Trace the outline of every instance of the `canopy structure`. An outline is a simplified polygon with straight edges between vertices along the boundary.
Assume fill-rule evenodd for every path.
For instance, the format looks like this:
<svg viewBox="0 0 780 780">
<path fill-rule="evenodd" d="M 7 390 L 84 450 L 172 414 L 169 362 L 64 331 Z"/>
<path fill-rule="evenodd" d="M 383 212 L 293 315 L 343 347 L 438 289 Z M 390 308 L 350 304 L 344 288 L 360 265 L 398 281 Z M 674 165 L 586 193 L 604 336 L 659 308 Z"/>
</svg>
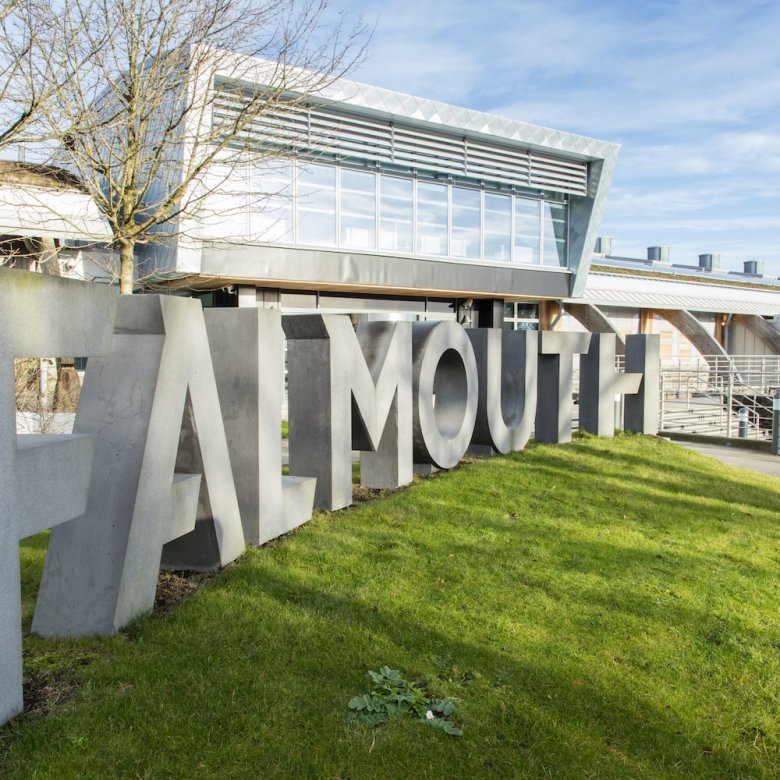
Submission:
<svg viewBox="0 0 780 780">
<path fill-rule="evenodd" d="M 582 297 L 570 300 L 574 303 L 588 303 L 600 306 L 634 307 L 645 309 L 670 309 L 700 312 L 718 312 L 726 314 L 749 314 L 770 317 L 780 315 L 780 295 L 776 289 L 759 289 L 753 286 L 730 284 L 694 283 L 689 281 L 597 272 L 590 272 Z"/>
</svg>

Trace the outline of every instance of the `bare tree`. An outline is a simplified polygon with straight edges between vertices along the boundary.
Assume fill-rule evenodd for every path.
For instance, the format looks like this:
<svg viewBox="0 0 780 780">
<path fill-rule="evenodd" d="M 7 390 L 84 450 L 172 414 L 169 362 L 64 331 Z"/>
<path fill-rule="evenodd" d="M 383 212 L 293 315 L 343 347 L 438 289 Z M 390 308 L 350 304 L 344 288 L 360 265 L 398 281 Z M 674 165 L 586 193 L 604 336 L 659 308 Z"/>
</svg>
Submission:
<svg viewBox="0 0 780 780">
<path fill-rule="evenodd" d="M 75 27 L 70 28 L 69 38 L 60 40 L 57 48 L 51 45 L 56 17 L 50 3 L 39 0 L 0 0 L 0 151 L 19 142 L 46 142 L 48 135 L 41 122 L 44 110 L 50 113 L 54 105 L 54 98 L 72 79 L 74 71 L 87 59 L 91 58 L 95 52 L 82 47 L 80 51 L 81 59 L 74 57 L 66 61 L 61 58 L 59 49 L 71 46 L 74 37 L 80 36 L 81 30 Z M 98 48 L 105 44 L 105 38 L 94 36 L 92 42 Z M 59 29 L 58 34 L 64 35 L 66 31 Z"/>
<path fill-rule="evenodd" d="M 20 161 L 0 160 L 0 199 L 3 206 L 28 216 L 32 212 L 45 214 L 47 207 L 37 202 L 37 196 L 57 189 L 78 188 L 78 182 L 63 170 L 23 162 L 22 145 L 30 144 L 39 160 L 52 140 L 48 127 L 57 124 L 53 119 L 57 104 L 56 98 L 66 84 L 70 83 L 78 66 L 96 53 L 86 47 L 81 48 L 81 61 L 76 57 L 64 61 L 59 51 L 72 45 L 72 40 L 59 39 L 57 47 L 52 46 L 54 14 L 50 3 L 45 0 L 0 0 L 0 152 L 8 156 L 11 146 L 20 145 Z M 55 239 L 43 235 L 32 238 L 15 234 L 12 221 L 10 235 L 0 235 L 0 265 L 9 264 L 56 275 L 61 274 L 59 244 Z M 106 41 L 98 36 L 92 39 L 96 47 L 103 46 Z M 70 31 L 71 38 L 81 33 L 74 26 Z M 60 222 L 69 216 L 63 212 Z"/>
<path fill-rule="evenodd" d="M 331 19 L 330 0 L 75 0 L 66 5 L 54 28 L 53 47 L 59 39 L 72 41 L 59 54 L 77 75 L 58 96 L 49 129 L 60 128 L 65 164 L 79 177 L 109 223 L 120 258 L 120 292 L 133 292 L 136 245 L 163 239 L 185 219 L 197 218 L 212 193 L 204 184 L 204 174 L 217 164 L 226 174 L 238 160 L 279 155 L 280 149 L 250 142 L 258 121 L 281 108 L 298 105 L 342 75 L 361 56 L 366 34 L 360 25 L 346 29 L 340 16 Z"/>
<path fill-rule="evenodd" d="M 29 140 L 32 128 L 39 115 L 39 109 L 62 79 L 50 57 L 38 58 L 39 53 L 33 20 L 35 15 L 33 5 L 25 0 L 0 0 L 0 150 L 18 141 Z"/>
</svg>

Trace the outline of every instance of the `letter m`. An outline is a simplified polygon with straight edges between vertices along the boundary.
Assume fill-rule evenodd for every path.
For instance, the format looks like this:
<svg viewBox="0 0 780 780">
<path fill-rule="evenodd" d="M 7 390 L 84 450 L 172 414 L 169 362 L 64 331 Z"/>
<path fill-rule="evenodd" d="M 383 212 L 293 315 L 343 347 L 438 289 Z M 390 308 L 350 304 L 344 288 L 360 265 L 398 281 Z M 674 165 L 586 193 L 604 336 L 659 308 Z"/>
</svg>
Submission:
<svg viewBox="0 0 780 780">
<path fill-rule="evenodd" d="M 361 482 L 371 487 L 395 487 L 412 481 L 412 416 L 411 327 L 409 323 L 378 322 L 360 324 L 356 333 L 348 317 L 337 315 L 284 316 L 283 325 L 288 342 L 288 381 L 290 474 L 317 477 L 315 507 L 331 511 L 349 505 L 352 500 L 352 449 L 361 450 Z"/>
</svg>

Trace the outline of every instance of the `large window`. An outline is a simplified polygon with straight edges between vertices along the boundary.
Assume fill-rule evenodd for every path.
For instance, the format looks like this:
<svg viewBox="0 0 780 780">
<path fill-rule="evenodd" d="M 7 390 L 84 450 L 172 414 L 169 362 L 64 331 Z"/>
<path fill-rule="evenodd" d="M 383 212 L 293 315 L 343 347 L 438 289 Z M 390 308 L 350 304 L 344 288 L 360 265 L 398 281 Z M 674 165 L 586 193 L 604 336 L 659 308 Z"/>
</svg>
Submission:
<svg viewBox="0 0 780 780">
<path fill-rule="evenodd" d="M 334 164 L 298 163 L 279 163 L 261 170 L 251 170 L 249 228 L 250 240 L 286 243 L 428 257 L 449 257 L 476 262 L 483 261 L 561 267 L 568 266 L 568 203 L 456 185 L 450 182 L 415 178 Z"/>
<path fill-rule="evenodd" d="M 417 250 L 419 254 L 442 256 L 448 256 L 448 185 L 419 181 L 417 185 Z"/>
<path fill-rule="evenodd" d="M 369 172 L 342 169 L 340 184 L 340 246 L 347 248 L 370 250 L 376 249 L 376 174 Z"/>
<path fill-rule="evenodd" d="M 251 190 L 249 210 L 250 218 L 249 234 L 252 240 L 262 240 L 288 243 L 293 240 L 293 166 L 291 161 L 272 161 L 262 166 L 251 167 Z"/>
<path fill-rule="evenodd" d="M 516 262 L 528 264 L 540 264 L 540 201 L 515 197 L 515 233 L 513 258 Z"/>
<path fill-rule="evenodd" d="M 308 164 L 300 168 L 298 182 L 297 213 L 298 211 L 297 238 L 299 243 L 326 246 L 336 246 L 336 180 L 337 168 L 330 166 Z"/>
<path fill-rule="evenodd" d="M 412 253 L 413 247 L 414 183 L 412 179 L 406 179 L 384 175 L 380 177 L 380 217 L 379 248 L 383 250 L 407 253 Z"/>
<path fill-rule="evenodd" d="M 485 193 L 484 198 L 484 259 L 506 262 L 511 260 L 512 212 L 512 196 L 489 193 Z"/>
<path fill-rule="evenodd" d="M 453 257 L 479 260 L 481 255 L 481 194 L 480 190 L 452 187 L 452 227 L 451 232 L 452 248 L 451 253 Z"/>
<path fill-rule="evenodd" d="M 567 232 L 566 209 L 565 205 L 560 203 L 542 202 L 543 218 L 543 235 L 544 239 L 543 250 L 544 265 L 561 266 L 565 267 L 567 263 Z"/>
</svg>

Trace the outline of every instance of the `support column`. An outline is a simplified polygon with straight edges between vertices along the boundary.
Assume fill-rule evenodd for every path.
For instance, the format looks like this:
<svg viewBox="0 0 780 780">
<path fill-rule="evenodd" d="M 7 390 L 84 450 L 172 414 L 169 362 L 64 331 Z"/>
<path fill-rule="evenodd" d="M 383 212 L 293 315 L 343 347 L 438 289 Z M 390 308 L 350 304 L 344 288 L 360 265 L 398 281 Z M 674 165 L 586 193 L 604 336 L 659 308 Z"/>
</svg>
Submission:
<svg viewBox="0 0 780 780">
<path fill-rule="evenodd" d="M 236 289 L 238 296 L 238 308 L 257 308 L 257 289 L 253 286 L 241 286 L 237 286 Z"/>
<path fill-rule="evenodd" d="M 546 300 L 539 303 L 539 325 L 540 331 L 549 331 L 553 329 L 553 325 L 561 311 L 561 304 L 557 301 Z"/>
<path fill-rule="evenodd" d="M 726 331 L 725 324 L 727 319 L 726 315 L 716 312 L 714 326 L 714 337 L 722 347 L 726 348 Z"/>
</svg>

